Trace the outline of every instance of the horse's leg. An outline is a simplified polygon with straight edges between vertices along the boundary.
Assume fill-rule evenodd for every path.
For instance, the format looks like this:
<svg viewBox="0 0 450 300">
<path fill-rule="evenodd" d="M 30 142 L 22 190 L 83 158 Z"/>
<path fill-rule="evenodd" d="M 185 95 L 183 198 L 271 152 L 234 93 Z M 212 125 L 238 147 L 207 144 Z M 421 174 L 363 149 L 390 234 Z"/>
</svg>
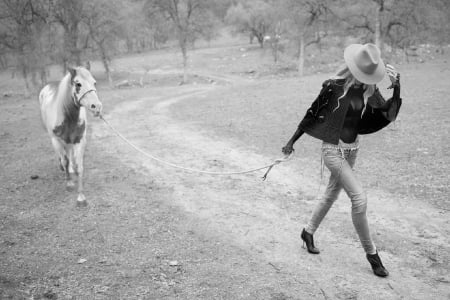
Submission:
<svg viewBox="0 0 450 300">
<path fill-rule="evenodd" d="M 63 165 L 65 165 L 62 158 L 61 157 L 60 155 L 59 157 L 59 164 L 61 171 L 65 171 L 65 166 Z"/>
<path fill-rule="evenodd" d="M 86 137 L 84 136 L 80 141 L 80 143 L 76 144 L 74 147 L 74 153 L 75 167 L 74 165 L 77 175 L 78 173 L 78 189 L 77 206 L 86 206 L 87 202 L 85 197 L 83 193 L 83 172 L 84 174 L 83 160 L 86 143 Z"/>
<path fill-rule="evenodd" d="M 72 179 L 72 175 L 73 171 L 71 170 L 72 168 L 73 162 L 72 164 L 73 158 L 73 148 L 69 146 L 69 147 L 66 148 L 66 165 L 65 167 L 66 181 L 67 179 L 66 184 L 67 190 L 72 191 L 75 189 L 75 183 Z"/>
<path fill-rule="evenodd" d="M 66 185 L 67 190 L 71 190 L 73 189 L 75 185 L 71 178 L 69 171 L 69 165 L 70 163 L 68 154 L 65 149 L 61 142 L 56 138 L 51 139 L 53 147 L 59 157 L 60 168 L 64 171 L 65 171 Z"/>
</svg>

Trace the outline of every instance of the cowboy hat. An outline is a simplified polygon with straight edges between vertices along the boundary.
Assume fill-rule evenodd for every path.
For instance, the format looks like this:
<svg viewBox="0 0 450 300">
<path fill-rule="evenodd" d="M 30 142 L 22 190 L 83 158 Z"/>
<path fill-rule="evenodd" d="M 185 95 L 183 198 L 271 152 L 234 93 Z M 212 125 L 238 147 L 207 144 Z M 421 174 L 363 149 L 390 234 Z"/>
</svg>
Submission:
<svg viewBox="0 0 450 300">
<path fill-rule="evenodd" d="M 359 81 L 365 84 L 375 84 L 380 82 L 384 77 L 386 73 L 384 63 L 381 58 L 381 54 L 379 48 L 373 44 L 369 43 L 364 45 L 360 44 L 352 44 L 347 47 L 344 51 L 344 59 L 347 66 L 354 77 Z"/>
</svg>

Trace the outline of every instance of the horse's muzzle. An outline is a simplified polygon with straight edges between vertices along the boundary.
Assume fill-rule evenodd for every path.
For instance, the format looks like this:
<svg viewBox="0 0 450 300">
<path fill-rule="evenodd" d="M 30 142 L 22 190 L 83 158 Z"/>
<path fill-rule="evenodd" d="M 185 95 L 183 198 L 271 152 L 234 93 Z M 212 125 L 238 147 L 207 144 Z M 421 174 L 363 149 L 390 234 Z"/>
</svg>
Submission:
<svg viewBox="0 0 450 300">
<path fill-rule="evenodd" d="M 88 108 L 95 117 L 97 117 L 101 114 L 102 110 L 102 104 L 100 103 L 96 103 L 98 104 L 91 104 Z"/>
</svg>

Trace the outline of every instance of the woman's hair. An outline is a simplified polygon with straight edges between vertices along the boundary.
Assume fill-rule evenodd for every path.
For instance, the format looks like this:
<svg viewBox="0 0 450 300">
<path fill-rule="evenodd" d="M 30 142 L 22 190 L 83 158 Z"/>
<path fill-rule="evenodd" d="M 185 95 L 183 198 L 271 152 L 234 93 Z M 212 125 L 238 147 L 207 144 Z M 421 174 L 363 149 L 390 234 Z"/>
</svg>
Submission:
<svg viewBox="0 0 450 300">
<path fill-rule="evenodd" d="M 337 107 L 333 110 L 333 112 L 337 110 L 340 106 L 340 99 L 342 99 L 347 93 L 351 86 L 355 84 L 357 80 L 352 74 L 346 64 L 343 64 L 338 70 L 335 75 L 332 79 L 345 79 L 343 90 L 344 91 L 342 95 L 337 99 L 338 103 Z M 367 105 L 368 98 L 374 94 L 375 90 L 375 85 L 373 85 L 363 84 L 364 94 L 363 93 L 364 103 L 365 105 L 362 113 L 363 113 Z"/>
</svg>

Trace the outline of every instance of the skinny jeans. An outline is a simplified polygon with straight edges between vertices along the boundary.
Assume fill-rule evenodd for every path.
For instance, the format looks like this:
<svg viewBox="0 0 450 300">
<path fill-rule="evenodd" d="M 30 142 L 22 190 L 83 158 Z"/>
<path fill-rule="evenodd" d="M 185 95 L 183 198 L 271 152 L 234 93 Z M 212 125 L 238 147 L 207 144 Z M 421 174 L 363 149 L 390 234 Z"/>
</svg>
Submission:
<svg viewBox="0 0 450 300">
<path fill-rule="evenodd" d="M 376 248 L 371 237 L 366 213 L 367 207 L 367 197 L 360 182 L 357 178 L 353 169 L 356 159 L 359 146 L 358 138 L 354 143 L 348 144 L 340 141 L 338 145 L 330 144 L 324 142 L 322 146 L 322 158 L 325 165 L 331 173 L 328 185 L 324 195 L 313 211 L 311 218 L 305 229 L 309 234 L 314 234 L 325 216 L 333 204 L 337 199 L 342 189 L 346 192 L 351 201 L 351 209 L 352 221 L 358 235 L 363 248 L 366 253 L 371 254 L 376 253 Z"/>
</svg>

